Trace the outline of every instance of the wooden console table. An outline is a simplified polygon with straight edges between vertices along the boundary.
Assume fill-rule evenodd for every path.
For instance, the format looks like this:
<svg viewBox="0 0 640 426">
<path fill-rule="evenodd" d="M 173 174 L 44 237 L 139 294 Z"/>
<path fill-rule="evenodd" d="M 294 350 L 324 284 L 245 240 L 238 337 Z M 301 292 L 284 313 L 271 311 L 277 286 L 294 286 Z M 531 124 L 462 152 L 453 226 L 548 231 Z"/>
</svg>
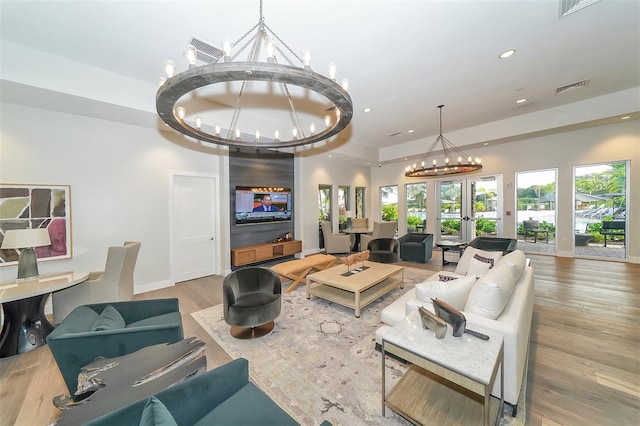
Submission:
<svg viewBox="0 0 640 426">
<path fill-rule="evenodd" d="M 280 258 L 302 252 L 302 241 L 298 240 L 292 240 L 282 242 L 262 244 L 236 248 L 231 250 L 231 262 L 232 266 L 240 266 Z"/>
</svg>

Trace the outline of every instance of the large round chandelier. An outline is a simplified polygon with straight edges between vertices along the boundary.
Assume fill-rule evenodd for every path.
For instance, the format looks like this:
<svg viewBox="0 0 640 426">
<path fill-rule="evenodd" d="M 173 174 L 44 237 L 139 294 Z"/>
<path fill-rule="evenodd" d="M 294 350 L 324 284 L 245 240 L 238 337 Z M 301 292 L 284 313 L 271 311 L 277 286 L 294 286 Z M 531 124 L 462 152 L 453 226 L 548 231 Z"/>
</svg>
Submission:
<svg viewBox="0 0 640 426">
<path fill-rule="evenodd" d="M 417 162 L 405 167 L 405 177 L 433 177 L 447 175 L 460 174 L 474 172 L 482 169 L 481 159 L 477 157 L 473 158 L 467 155 L 442 135 L 442 109 L 444 105 L 438 105 L 440 117 L 440 130 L 439 135 L 426 152 Z M 430 160 L 436 147 L 441 147 L 444 157 L 444 162 L 438 164 L 436 159 Z"/>
<path fill-rule="evenodd" d="M 156 109 L 161 119 L 169 126 L 183 134 L 201 141 L 230 146 L 277 148 L 312 144 L 332 137 L 347 127 L 353 117 L 353 103 L 347 91 L 347 79 L 337 84 L 335 64 L 330 64 L 328 77 L 313 71 L 310 65 L 312 55 L 306 50 L 301 58 L 268 27 L 263 17 L 261 0 L 259 21 L 237 41 L 224 40 L 218 59 L 205 55 L 211 63 L 197 65 L 199 50 L 191 44 L 183 52 L 189 64 L 188 70 L 175 74 L 175 64 L 171 61 L 166 61 L 164 66 L 167 77 L 160 80 L 160 86 L 156 95 Z M 249 107 L 260 112 L 252 116 L 260 125 L 241 119 Z M 249 50 L 246 61 L 234 61 L 244 50 Z M 283 121 L 284 116 L 289 126 L 277 128 Z M 268 117 L 269 113 L 278 115 L 278 119 Z M 209 118 L 203 116 L 208 112 L 215 118 Z M 249 93 L 256 88 L 258 95 Z M 238 51 L 234 56 L 233 49 L 238 47 Z M 257 106 L 250 104 L 257 99 Z"/>
</svg>

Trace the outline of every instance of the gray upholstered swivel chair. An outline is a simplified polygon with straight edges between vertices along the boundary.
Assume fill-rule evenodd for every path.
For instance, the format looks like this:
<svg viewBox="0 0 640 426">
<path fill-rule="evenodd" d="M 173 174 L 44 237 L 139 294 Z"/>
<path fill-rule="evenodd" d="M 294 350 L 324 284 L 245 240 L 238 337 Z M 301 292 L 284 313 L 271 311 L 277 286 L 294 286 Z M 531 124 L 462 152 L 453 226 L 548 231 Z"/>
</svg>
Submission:
<svg viewBox="0 0 640 426">
<path fill-rule="evenodd" d="M 399 243 L 397 239 L 389 238 L 380 238 L 369 241 L 367 248 L 370 252 L 368 260 L 372 262 L 387 263 L 394 263 L 398 261 L 398 253 Z"/>
<path fill-rule="evenodd" d="M 349 235 L 343 234 L 333 234 L 331 227 L 331 223 L 327 221 L 322 221 L 321 225 L 323 233 L 325 246 L 325 250 L 327 254 L 334 253 L 349 253 L 351 250 L 351 239 Z"/>
<path fill-rule="evenodd" d="M 134 282 L 134 271 L 141 243 L 126 241 L 122 247 L 109 247 L 106 263 L 105 271 L 91 272 L 87 281 L 52 294 L 52 299 L 54 323 L 58 324 L 72 311 L 77 307 L 86 304 L 132 300 L 133 296 Z"/>
<path fill-rule="evenodd" d="M 281 313 L 281 282 L 278 274 L 270 269 L 261 267 L 246 267 L 232 272 L 223 279 L 223 315 L 226 322 L 232 326 L 230 332 L 233 337 L 244 339 L 260 337 L 269 333 L 274 327 L 274 319 Z"/>
<path fill-rule="evenodd" d="M 368 247 L 368 243 L 374 239 L 383 238 L 395 238 L 397 227 L 397 221 L 385 221 L 383 222 L 373 222 L 373 229 L 371 235 L 365 235 L 367 234 L 361 236 L 361 247 Z"/>
</svg>

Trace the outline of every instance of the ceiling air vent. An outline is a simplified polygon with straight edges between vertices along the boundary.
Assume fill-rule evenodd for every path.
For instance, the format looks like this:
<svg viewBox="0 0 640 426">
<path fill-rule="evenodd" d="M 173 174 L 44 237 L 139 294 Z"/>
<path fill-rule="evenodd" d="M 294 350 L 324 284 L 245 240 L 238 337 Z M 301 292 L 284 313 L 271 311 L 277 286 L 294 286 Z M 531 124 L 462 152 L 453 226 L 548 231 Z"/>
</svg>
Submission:
<svg viewBox="0 0 640 426">
<path fill-rule="evenodd" d="M 590 81 L 591 80 L 584 80 L 582 81 L 576 82 L 571 84 L 556 88 L 555 93 L 556 91 L 556 95 L 583 88 L 588 86 Z"/>
<path fill-rule="evenodd" d="M 403 134 L 402 132 L 397 132 L 387 135 L 387 137 L 392 138 L 400 136 L 404 135 Z"/>
<path fill-rule="evenodd" d="M 561 18 L 567 16 L 584 8 L 600 1 L 601 0 L 559 0 L 559 17 Z"/>
<path fill-rule="evenodd" d="M 209 64 L 217 62 L 222 58 L 224 53 L 221 49 L 215 47 L 210 44 L 199 39 L 195 37 L 192 37 L 187 45 L 192 44 L 197 52 L 197 62 L 200 62 L 204 64 Z"/>
</svg>

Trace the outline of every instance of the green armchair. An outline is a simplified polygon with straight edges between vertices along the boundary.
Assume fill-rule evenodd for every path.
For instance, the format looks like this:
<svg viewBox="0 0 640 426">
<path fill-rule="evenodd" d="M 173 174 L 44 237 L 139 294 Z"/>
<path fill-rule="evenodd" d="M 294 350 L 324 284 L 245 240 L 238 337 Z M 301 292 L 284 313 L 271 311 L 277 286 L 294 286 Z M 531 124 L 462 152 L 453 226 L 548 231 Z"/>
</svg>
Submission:
<svg viewBox="0 0 640 426">
<path fill-rule="evenodd" d="M 71 396 L 76 400 L 76 392 L 78 376 L 82 367 L 95 360 L 99 356 L 110 358 L 126 355 L 147 346 L 163 343 L 174 343 L 183 339 L 182 319 L 177 298 L 92 304 L 80 306 L 74 309 L 47 337 L 47 342 Z M 113 313 L 113 307 L 120 316 L 115 320 L 104 315 L 108 311 Z M 111 309 L 105 309 L 111 304 Z"/>
<path fill-rule="evenodd" d="M 477 237 L 469 243 L 468 246 L 487 251 L 502 251 L 504 256 L 505 255 L 517 249 L 517 239 L 494 237 Z"/>
<path fill-rule="evenodd" d="M 409 233 L 399 237 L 400 253 L 400 259 L 407 261 L 411 261 L 423 263 L 427 263 L 432 257 L 433 245 L 433 234 L 421 233 Z"/>
<path fill-rule="evenodd" d="M 157 406 L 151 409 L 162 413 L 163 418 L 157 420 L 166 420 L 166 423 L 156 422 L 156 424 L 177 424 L 182 426 L 197 425 L 222 425 L 226 426 L 241 425 L 295 425 L 299 424 L 255 385 L 248 380 L 248 360 L 240 358 L 168 388 L 154 395 Z M 143 416 L 147 417 L 150 410 L 149 398 L 134 403 L 88 422 L 87 426 L 139 425 Z M 324 421 L 323 425 L 331 424 Z"/>
</svg>

